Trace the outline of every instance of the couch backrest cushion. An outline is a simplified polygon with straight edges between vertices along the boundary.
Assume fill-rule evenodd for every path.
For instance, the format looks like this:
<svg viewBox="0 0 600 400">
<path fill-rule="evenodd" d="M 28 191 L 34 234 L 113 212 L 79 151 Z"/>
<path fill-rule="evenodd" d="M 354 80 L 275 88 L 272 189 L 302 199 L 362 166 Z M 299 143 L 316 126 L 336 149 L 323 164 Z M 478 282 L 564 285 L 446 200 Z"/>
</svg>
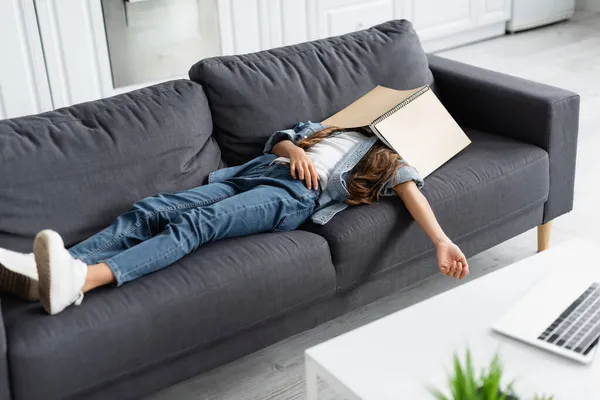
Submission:
<svg viewBox="0 0 600 400">
<path fill-rule="evenodd" d="M 160 192 L 170 192 L 201 185 L 209 173 L 220 166 L 220 150 L 211 135 L 212 122 L 205 95 L 200 85 L 187 79 L 165 83 L 106 99 L 77 105 L 38 115 L 0 121 L 0 246 L 22 251 L 31 251 L 32 240 L 37 231 L 47 228 L 55 229 L 62 234 L 67 244 L 74 244 L 107 226 L 119 214 L 129 209 L 135 201 Z"/>
<path fill-rule="evenodd" d="M 268 136 L 276 130 L 289 128 L 299 121 L 320 121 L 343 108 L 378 85 L 399 89 L 409 89 L 433 83 L 433 77 L 429 69 L 426 55 L 410 22 L 403 20 L 394 20 L 365 30 L 331 38 L 245 55 L 217 57 L 200 61 L 192 67 L 189 73 L 190 78 L 202 84 L 206 92 L 213 117 L 214 133 L 223 153 L 223 159 L 229 164 L 239 164 L 259 155 Z"/>
</svg>

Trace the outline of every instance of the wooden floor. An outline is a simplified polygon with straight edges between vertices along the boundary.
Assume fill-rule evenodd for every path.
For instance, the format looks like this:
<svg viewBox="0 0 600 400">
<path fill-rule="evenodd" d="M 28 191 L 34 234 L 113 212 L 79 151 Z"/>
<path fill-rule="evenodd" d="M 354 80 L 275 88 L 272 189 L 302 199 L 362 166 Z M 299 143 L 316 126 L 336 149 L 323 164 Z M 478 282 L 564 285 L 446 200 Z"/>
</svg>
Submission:
<svg viewBox="0 0 600 400">
<path fill-rule="evenodd" d="M 573 21 L 523 33 L 512 35 L 441 53 L 446 57 L 572 90 L 581 94 L 582 100 L 575 201 L 575 211 L 558 219 L 554 223 L 551 246 L 577 236 L 600 243 L 600 183 L 598 179 L 600 173 L 600 14 L 577 15 Z M 147 400 L 175 399 L 304 399 L 303 351 L 307 348 L 454 287 L 456 283 L 441 276 L 435 276 L 421 285 L 406 292 L 392 295 L 360 309 L 198 377 L 189 380 L 153 396 Z M 536 253 L 536 234 L 533 230 L 469 259 L 472 273 L 469 279 L 474 279 Z M 322 385 L 320 399 L 338 399 L 329 388 Z M 565 265 L 566 275 L 570 266 Z"/>
</svg>

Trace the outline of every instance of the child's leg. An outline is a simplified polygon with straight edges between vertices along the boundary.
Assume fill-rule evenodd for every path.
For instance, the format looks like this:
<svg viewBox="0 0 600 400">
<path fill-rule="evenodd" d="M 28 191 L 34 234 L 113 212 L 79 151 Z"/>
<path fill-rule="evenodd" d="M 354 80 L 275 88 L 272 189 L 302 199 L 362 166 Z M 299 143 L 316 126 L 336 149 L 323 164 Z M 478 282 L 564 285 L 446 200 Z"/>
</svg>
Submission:
<svg viewBox="0 0 600 400">
<path fill-rule="evenodd" d="M 161 269 L 175 262 L 204 244 L 221 239 L 271 231 L 277 228 L 284 230 L 291 230 L 296 228 L 312 214 L 315 204 L 315 197 L 296 198 L 285 189 L 269 186 L 259 186 L 248 191 L 207 206 L 191 209 L 177 216 L 160 234 L 105 261 L 112 271 L 118 285 Z"/>
<path fill-rule="evenodd" d="M 85 264 L 65 249 L 61 238 L 55 231 L 41 231 L 36 238 L 34 249 L 40 280 L 40 299 L 47 312 L 55 314 L 72 304 L 80 304 L 83 297 L 82 292 L 113 282 L 119 285 L 168 266 L 193 251 L 202 244 L 221 239 L 270 231 L 285 231 L 295 229 L 311 215 L 314 209 L 318 192 L 307 190 L 301 182 L 291 179 L 287 170 L 277 171 L 281 177 L 277 179 L 265 174 L 263 178 L 250 181 L 243 179 L 222 185 L 244 191 L 234 196 L 214 196 L 203 204 L 196 203 L 194 208 L 187 205 L 164 226 L 163 230 L 152 237 L 137 244 L 124 241 L 129 247 L 107 259 Z M 121 232 L 120 237 L 130 237 Z"/>
<path fill-rule="evenodd" d="M 69 249 L 71 255 L 87 264 L 93 264 L 112 257 L 158 234 L 180 213 L 192 208 L 202 207 L 235 195 L 237 191 L 236 187 L 227 183 L 215 183 L 172 194 L 161 194 L 144 199 L 134 204 L 129 211 L 121 215 L 107 228 Z"/>
</svg>

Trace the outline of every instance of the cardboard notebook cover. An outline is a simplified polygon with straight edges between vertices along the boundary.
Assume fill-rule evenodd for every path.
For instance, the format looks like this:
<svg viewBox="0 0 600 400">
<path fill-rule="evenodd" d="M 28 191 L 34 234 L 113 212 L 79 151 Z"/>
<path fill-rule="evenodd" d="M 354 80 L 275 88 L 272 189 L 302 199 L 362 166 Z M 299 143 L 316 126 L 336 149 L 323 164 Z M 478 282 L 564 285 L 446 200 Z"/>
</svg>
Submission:
<svg viewBox="0 0 600 400">
<path fill-rule="evenodd" d="M 430 88 L 426 86 L 411 90 L 396 90 L 378 86 L 344 109 L 322 122 L 326 125 L 347 128 L 368 127 L 389 147 L 395 151 L 407 162 L 415 168 L 423 178 L 430 174 L 471 143 L 468 137 L 448 112 Z"/>
</svg>

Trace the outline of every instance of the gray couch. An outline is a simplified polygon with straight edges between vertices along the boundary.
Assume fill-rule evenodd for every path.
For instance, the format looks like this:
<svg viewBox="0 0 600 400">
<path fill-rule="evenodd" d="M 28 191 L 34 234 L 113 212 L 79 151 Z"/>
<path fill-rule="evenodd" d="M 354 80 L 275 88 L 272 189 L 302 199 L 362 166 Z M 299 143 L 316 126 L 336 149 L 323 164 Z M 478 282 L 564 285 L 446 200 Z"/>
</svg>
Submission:
<svg viewBox="0 0 600 400">
<path fill-rule="evenodd" d="M 424 191 L 446 232 L 471 256 L 572 210 L 578 121 L 579 97 L 571 92 L 488 71 L 424 53 L 408 21 L 392 21 L 370 29 L 338 37 L 249 55 L 224 57 L 201 61 L 190 69 L 190 80 L 172 81 L 110 98 L 27 117 L 0 121 L 0 246 L 30 252 L 33 235 L 42 228 L 53 227 L 72 245 L 99 230 L 138 199 L 157 193 L 174 191 L 201 185 L 212 170 L 258 156 L 269 133 L 304 120 L 319 121 L 379 84 L 402 90 L 429 83 L 474 143 L 426 179 Z M 54 318 L 44 314 L 41 307 L 2 295 L 0 306 L 0 399 L 134 399 L 221 365 L 396 291 L 404 290 L 437 273 L 434 249 L 397 198 L 386 198 L 374 205 L 351 207 L 324 226 L 308 224 L 290 233 L 269 233 L 221 241 L 205 246 L 166 269 L 118 288 L 104 288 L 87 295 L 82 307 L 72 307 Z"/>
</svg>

